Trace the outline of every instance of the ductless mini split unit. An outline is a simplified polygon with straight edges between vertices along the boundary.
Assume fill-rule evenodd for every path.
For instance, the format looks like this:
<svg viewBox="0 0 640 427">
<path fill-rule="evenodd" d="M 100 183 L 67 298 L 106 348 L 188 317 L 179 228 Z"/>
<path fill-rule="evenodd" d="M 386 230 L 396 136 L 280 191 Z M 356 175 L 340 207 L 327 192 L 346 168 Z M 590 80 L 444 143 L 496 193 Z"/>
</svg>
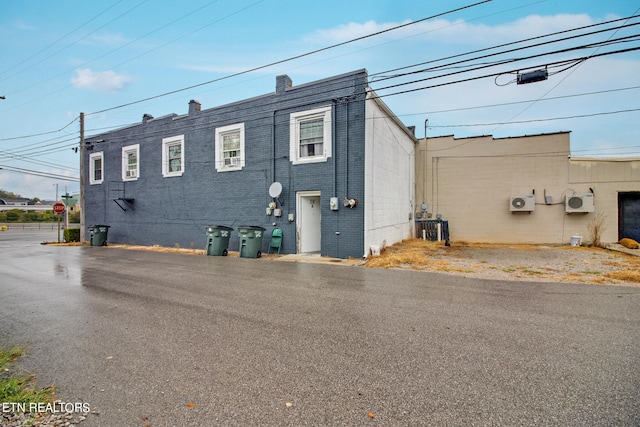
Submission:
<svg viewBox="0 0 640 427">
<path fill-rule="evenodd" d="M 575 194 L 571 196 L 567 196 L 565 199 L 565 213 L 585 213 L 594 212 L 595 209 L 594 204 L 594 195 L 591 193 L 586 193 L 584 194 Z"/>
<path fill-rule="evenodd" d="M 510 202 L 509 206 L 511 212 L 531 212 L 535 210 L 535 196 L 532 194 L 525 195 L 518 195 L 510 197 Z"/>
</svg>

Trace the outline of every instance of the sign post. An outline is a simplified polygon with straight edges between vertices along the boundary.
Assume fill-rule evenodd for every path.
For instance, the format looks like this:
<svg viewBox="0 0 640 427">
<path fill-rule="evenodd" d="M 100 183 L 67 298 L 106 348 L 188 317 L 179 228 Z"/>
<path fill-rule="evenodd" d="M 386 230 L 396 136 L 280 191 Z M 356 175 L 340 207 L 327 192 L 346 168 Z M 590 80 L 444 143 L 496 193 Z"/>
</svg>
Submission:
<svg viewBox="0 0 640 427">
<path fill-rule="evenodd" d="M 58 243 L 60 243 L 60 214 L 64 213 L 66 209 L 66 206 L 62 203 L 58 202 L 53 205 L 53 210 L 56 215 L 57 213 L 58 219 Z"/>
</svg>

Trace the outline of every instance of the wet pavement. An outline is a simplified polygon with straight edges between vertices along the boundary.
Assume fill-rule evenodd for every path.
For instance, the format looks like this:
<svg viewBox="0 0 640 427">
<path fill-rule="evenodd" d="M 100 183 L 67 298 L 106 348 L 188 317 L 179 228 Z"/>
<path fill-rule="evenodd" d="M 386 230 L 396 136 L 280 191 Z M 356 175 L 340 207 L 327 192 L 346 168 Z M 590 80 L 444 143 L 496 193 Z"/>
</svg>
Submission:
<svg viewBox="0 0 640 427">
<path fill-rule="evenodd" d="M 39 245 L 41 240 L 55 240 L 55 232 L 0 233 L 0 345 L 25 344 L 28 354 L 21 366 L 37 374 L 41 385 L 56 384 L 58 397 L 69 403 L 87 402 L 92 412 L 82 426 L 347 425 L 640 425 L 640 289 L 608 286 L 487 281 L 422 272 L 372 269 L 353 266 L 138 251 L 119 248 Z"/>
</svg>

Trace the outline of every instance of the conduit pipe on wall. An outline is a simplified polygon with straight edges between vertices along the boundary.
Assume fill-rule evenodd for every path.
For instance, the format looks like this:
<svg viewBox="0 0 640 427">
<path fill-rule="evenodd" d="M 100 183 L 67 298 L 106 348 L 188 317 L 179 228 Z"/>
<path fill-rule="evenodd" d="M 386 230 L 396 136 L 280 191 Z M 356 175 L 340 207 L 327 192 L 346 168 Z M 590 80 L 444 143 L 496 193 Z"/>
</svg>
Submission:
<svg viewBox="0 0 640 427">
<path fill-rule="evenodd" d="M 331 140 L 332 148 L 332 161 L 333 177 L 332 182 L 333 188 L 331 197 L 337 196 L 336 191 L 337 184 L 336 183 L 337 179 L 336 162 L 336 122 L 337 124 L 336 117 L 336 110 L 337 101 L 334 97 L 332 100 L 332 113 L 331 117 L 332 123 L 332 142 Z"/>
</svg>

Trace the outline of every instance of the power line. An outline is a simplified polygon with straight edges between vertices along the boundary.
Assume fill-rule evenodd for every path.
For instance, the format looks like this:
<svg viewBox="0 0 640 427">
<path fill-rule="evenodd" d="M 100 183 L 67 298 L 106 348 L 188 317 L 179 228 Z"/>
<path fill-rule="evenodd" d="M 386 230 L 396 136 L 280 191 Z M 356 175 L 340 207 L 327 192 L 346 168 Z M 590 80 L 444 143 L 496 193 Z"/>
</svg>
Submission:
<svg viewBox="0 0 640 427">
<path fill-rule="evenodd" d="M 635 109 L 629 109 L 614 111 L 602 112 L 570 116 L 527 120 L 502 122 L 496 123 L 487 123 L 447 125 L 431 125 L 427 128 L 439 128 L 462 127 L 494 126 L 501 125 L 531 123 L 536 122 L 551 121 L 593 117 L 607 115 L 626 113 L 640 111 L 640 107 Z"/>
<path fill-rule="evenodd" d="M 378 90 L 384 90 L 407 85 L 436 79 L 444 77 L 448 77 L 472 71 L 476 71 L 500 65 L 504 65 L 546 56 L 556 55 L 594 47 L 606 42 L 598 42 L 585 45 L 572 47 L 518 58 L 511 58 L 488 64 L 484 64 L 474 68 L 452 72 L 444 74 L 396 84 L 378 88 Z M 585 60 L 610 54 L 628 52 L 640 49 L 640 48 L 630 48 L 612 52 L 608 52 L 603 54 L 592 55 L 569 60 L 558 61 L 542 65 L 550 66 L 561 64 L 566 64 L 575 61 Z M 640 33 L 634 35 L 624 37 L 614 40 L 619 42 L 640 37 Z M 513 73 L 518 72 L 521 68 L 516 69 L 496 74 L 497 75 Z M 540 65 L 526 67 L 528 69 L 541 67 Z"/>
<path fill-rule="evenodd" d="M 1 75 L 5 74 L 10 71 L 18 67 L 43 52 L 52 47 L 72 34 L 96 19 L 101 16 L 114 7 L 118 4 L 124 0 L 120 0 L 105 9 L 97 15 L 90 19 L 86 21 L 82 24 L 43 48 L 6 70 L 0 74 Z M 50 57 L 50 56 L 30 66 L 36 65 L 40 63 L 46 59 Z M 13 77 L 18 74 L 25 70 L 23 70 L 13 75 L 8 77 L 9 78 Z M 72 45 L 83 39 L 82 38 L 71 44 Z M 58 54 L 61 50 L 55 53 Z"/>
<path fill-rule="evenodd" d="M 61 128 L 53 131 L 44 132 L 36 134 L 26 135 L 14 137 L 6 138 L 0 138 L 0 141 L 7 141 L 21 139 L 34 137 L 39 136 L 47 135 L 59 132 L 65 129 L 76 121 L 77 121 L 79 117 L 75 117 L 73 120 Z"/>
<path fill-rule="evenodd" d="M 409 25 L 413 25 L 413 24 L 437 17 L 460 10 L 476 6 L 486 2 L 485 1 L 450 11 L 439 14 L 416 21 L 405 24 L 374 33 L 361 37 L 314 51 L 285 60 L 266 65 L 256 68 L 238 73 L 218 79 L 174 91 L 152 97 L 118 106 L 98 111 L 91 114 L 95 114 L 139 103 L 144 101 L 153 99 L 196 87 L 224 79 L 239 75 L 263 68 L 265 68 L 275 64 L 288 61 L 297 58 L 339 46 L 369 37 L 373 36 Z M 518 43 L 542 37 L 546 37 L 570 31 L 574 31 L 592 26 L 586 26 L 547 35 L 519 41 L 513 43 Z M 24 138 L 58 132 L 55 131 L 38 134 L 19 137 L 0 139 L 0 141 L 9 140 L 20 138 Z M 512 43 L 509 43 L 487 49 L 492 49 L 499 47 L 514 44 Z M 486 49 L 481 49 L 481 50 L 468 53 L 469 54 L 481 51 L 488 50 Z M 456 57 L 461 55 L 452 56 L 454 57 L 443 58 L 442 60 Z M 613 21 L 609 21 L 606 23 L 616 22 L 619 20 L 614 20 Z M 417 81 L 416 81 L 403 84 L 409 84 L 419 82 Z M 381 74 L 379 73 L 372 75 L 375 76 Z M 384 91 L 385 88 L 379 89 Z M 74 121 L 78 119 L 75 117 Z M 428 62 L 434 62 L 433 60 Z M 69 126 L 73 121 L 70 124 L 64 127 Z M 59 130 L 65 129 L 63 128 Z M 464 55 L 468 54 L 461 54 Z"/>
<path fill-rule="evenodd" d="M 410 84 L 422 81 L 425 81 L 423 80 L 416 80 L 416 81 L 405 83 L 403 83 L 397 86 L 399 86 L 405 84 Z M 519 60 L 529 59 L 531 58 L 540 56 L 542 55 L 537 55 L 526 58 L 520 58 L 516 60 Z M 434 78 L 440 78 L 449 75 L 448 73 L 447 75 L 441 76 L 431 77 Z M 461 81 L 447 83 L 450 84 L 465 81 L 467 80 L 459 80 Z M 399 93 L 393 93 L 395 94 L 391 94 L 383 95 L 384 96 L 389 96 L 394 95 Z M 8 138 L 4 140 L 14 139 L 18 139 L 16 138 Z M 381 89 L 382 90 L 389 88 L 390 87 L 386 87 Z M 368 37 L 373 36 L 371 35 L 368 35 L 363 37 Z M 36 136 L 34 135 L 30 135 L 29 136 L 25 136 L 23 137 Z M 473 70 L 465 70 L 465 72 L 471 71 Z M 385 31 L 389 31 L 393 29 L 387 29 L 389 30 L 385 30 Z M 480 78 L 487 77 L 485 76 L 481 76 Z M 72 123 L 73 123 L 73 121 L 67 125 L 68 126 Z M 103 110 L 99 112 L 106 111 L 107 110 Z M 410 23 L 408 24 L 404 24 L 407 25 L 412 24 Z M 374 35 L 379 33 L 374 33 L 373 35 Z M 0 139 L 1 142 L 4 139 Z M 467 6 L 469 7 L 473 6 L 472 4 L 471 6 Z M 392 87 L 396 87 L 394 86 L 389 86 Z M 423 19 L 427 19 L 429 18 L 425 18 Z M 421 21 L 417 21 L 415 22 L 419 22 Z M 479 68 L 483 68 L 485 67 L 481 67 Z M 77 120 L 77 118 L 73 120 Z M 440 15 L 435 15 L 438 16 Z M 349 42 L 344 42 L 347 43 Z M 580 48 L 582 47 L 577 47 Z M 327 49 L 329 48 L 324 48 Z M 420 88 L 423 89 L 425 88 Z M 126 104 L 129 105 L 131 104 Z"/>
<path fill-rule="evenodd" d="M 492 1 L 493 0 L 484 0 L 476 3 L 451 10 L 414 21 L 396 26 L 383 30 L 325 47 L 287 58 L 249 69 L 197 84 L 135 101 L 97 111 L 89 114 L 97 114 L 144 102 L 188 90 L 235 77 L 253 72 L 298 59 L 352 43 L 412 25 L 473 7 Z"/>
<path fill-rule="evenodd" d="M 90 33 L 85 35 L 79 39 L 48 56 L 44 58 L 35 64 L 36 65 L 54 56 L 72 46 L 82 40 L 93 34 L 131 12 L 150 0 L 144 0 L 113 19 L 99 27 Z M 67 71 L 65 72 L 38 83 L 34 85 L 30 85 L 29 87 L 37 86 L 41 84 L 49 81 L 56 77 L 58 77 L 65 74 Z M 27 70 L 21 70 L 20 72 L 15 74 L 9 77 L 12 77 Z M 17 91 L 11 93 L 20 93 L 21 90 Z"/>
<path fill-rule="evenodd" d="M 418 113 L 404 114 L 401 116 L 429 115 L 455 112 L 498 107 L 522 104 L 533 102 L 537 100 L 525 100 L 523 101 L 518 101 L 495 104 L 484 105 L 468 107 L 464 107 L 441 110 L 430 111 Z M 577 97 L 588 96 L 621 91 L 633 90 L 640 89 L 640 86 L 629 87 L 590 92 L 559 96 L 539 99 L 536 101 L 547 101 L 565 99 Z"/>
<path fill-rule="evenodd" d="M 79 178 L 71 177 L 63 175 L 56 174 L 39 171 L 27 169 L 8 166 L 4 165 L 0 165 L 0 170 L 5 170 L 9 172 L 19 173 L 24 174 L 33 175 L 42 177 L 55 179 L 59 180 L 74 181 L 74 182 L 79 181 Z"/>
<path fill-rule="evenodd" d="M 595 27 L 609 24 L 621 21 L 626 21 L 630 19 L 639 17 L 640 15 L 633 15 L 625 18 L 621 18 L 604 22 L 570 29 L 529 38 L 485 48 L 428 61 L 379 72 L 371 75 L 373 81 L 379 81 L 390 77 L 384 75 L 384 78 L 376 79 L 376 77 L 384 74 L 416 67 L 470 55 L 509 46 L 550 37 L 558 35 Z M 617 27 L 604 30 L 602 31 L 610 31 L 617 30 L 621 27 Z M 398 75 L 394 75 L 393 77 L 398 77 Z"/>
<path fill-rule="evenodd" d="M 489 77 L 494 77 L 505 74 L 517 72 L 520 69 L 513 69 L 508 71 L 488 74 L 442 83 L 416 88 L 399 91 L 378 96 L 380 98 L 388 96 L 392 96 L 419 91 L 428 89 L 477 80 Z M 537 65 L 528 67 L 529 68 L 538 68 L 550 65 L 554 65 L 564 63 L 571 61 L 585 60 L 615 54 L 627 53 L 640 50 L 640 46 L 639 47 L 631 48 L 594 55 L 586 57 L 575 58 L 571 60 L 559 61 L 551 63 Z M 419 82 L 433 79 L 444 76 L 438 76 L 406 83 L 386 87 L 378 90 L 382 90 L 395 87 Z M 445 76 L 448 76 L 461 73 L 457 72 L 458 73 L 450 73 Z M 525 59 L 529 59 L 543 55 L 537 55 Z M 486 67 L 478 67 L 481 68 L 488 68 Z"/>
</svg>

